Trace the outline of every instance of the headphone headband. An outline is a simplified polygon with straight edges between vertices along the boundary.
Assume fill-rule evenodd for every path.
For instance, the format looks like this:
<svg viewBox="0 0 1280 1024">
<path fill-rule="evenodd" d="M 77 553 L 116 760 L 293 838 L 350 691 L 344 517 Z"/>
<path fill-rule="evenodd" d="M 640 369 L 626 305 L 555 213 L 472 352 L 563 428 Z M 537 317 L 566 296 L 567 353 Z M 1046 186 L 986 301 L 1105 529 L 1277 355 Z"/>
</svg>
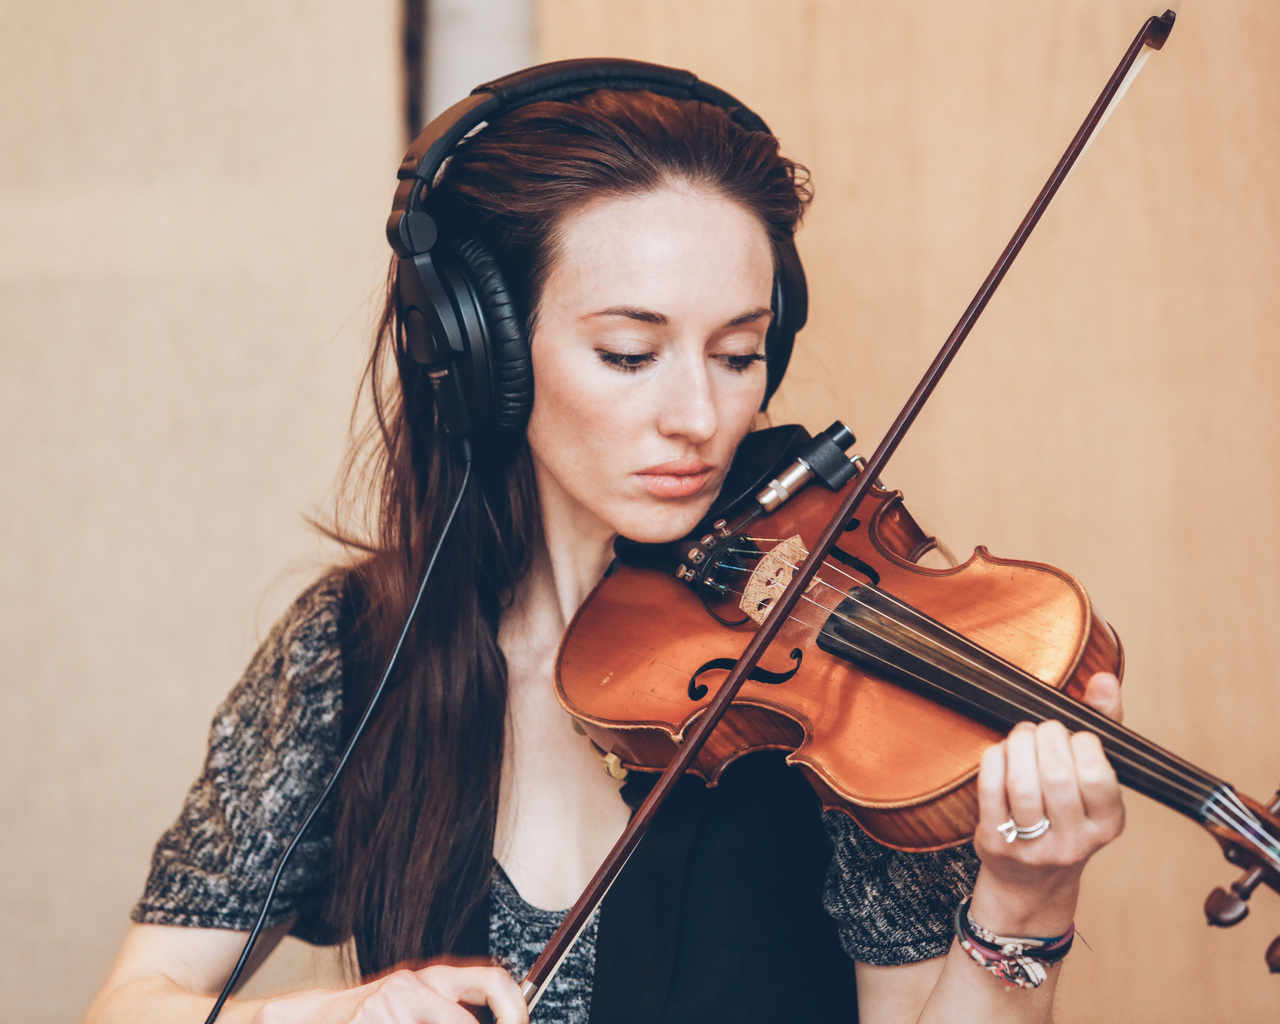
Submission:
<svg viewBox="0 0 1280 1024">
<path fill-rule="evenodd" d="M 582 58 L 558 61 L 523 69 L 475 87 L 472 93 L 440 114 L 419 134 L 406 153 L 396 174 L 400 181 L 386 229 L 388 241 L 399 255 L 407 257 L 430 248 L 434 239 L 421 223 L 414 232 L 413 214 L 422 209 L 438 171 L 457 144 L 479 126 L 518 107 L 538 102 L 570 99 L 604 87 L 624 91 L 649 91 L 676 99 L 705 102 L 727 110 L 734 121 L 746 129 L 772 134 L 765 121 L 730 94 L 701 80 L 693 72 L 644 62 L 623 59 Z"/>
<path fill-rule="evenodd" d="M 587 58 L 552 62 L 512 73 L 480 86 L 472 92 L 489 91 L 507 106 L 571 97 L 598 88 L 611 88 L 624 91 L 647 90 L 674 98 L 699 100 L 728 109 L 738 109 L 744 113 L 743 126 L 755 130 L 769 131 L 762 120 L 728 93 L 702 81 L 689 71 L 634 60 Z"/>
</svg>

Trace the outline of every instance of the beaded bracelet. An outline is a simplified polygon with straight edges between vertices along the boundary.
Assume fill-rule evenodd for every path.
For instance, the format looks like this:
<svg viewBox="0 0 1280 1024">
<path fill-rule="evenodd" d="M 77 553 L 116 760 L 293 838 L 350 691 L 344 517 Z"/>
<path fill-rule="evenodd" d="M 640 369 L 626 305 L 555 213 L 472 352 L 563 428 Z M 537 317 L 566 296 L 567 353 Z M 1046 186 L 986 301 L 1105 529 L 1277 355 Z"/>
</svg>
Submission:
<svg viewBox="0 0 1280 1024">
<path fill-rule="evenodd" d="M 1047 979 L 1047 967 L 1063 959 L 1072 947 L 1075 931 L 1074 924 L 1061 936 L 1051 938 L 999 936 L 977 924 L 970 914 L 971 897 L 967 897 L 957 906 L 954 922 L 955 932 L 960 945 L 976 963 L 990 971 L 1007 986 L 1019 988 L 1036 988 Z"/>
</svg>

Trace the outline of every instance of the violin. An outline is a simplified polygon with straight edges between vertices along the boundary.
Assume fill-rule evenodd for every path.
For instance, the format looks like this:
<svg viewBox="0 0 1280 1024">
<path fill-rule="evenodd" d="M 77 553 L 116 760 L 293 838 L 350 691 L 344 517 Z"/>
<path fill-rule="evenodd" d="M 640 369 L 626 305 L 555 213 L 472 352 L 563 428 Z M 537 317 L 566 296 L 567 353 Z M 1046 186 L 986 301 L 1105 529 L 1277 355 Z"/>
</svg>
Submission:
<svg viewBox="0 0 1280 1024">
<path fill-rule="evenodd" d="M 1068 573 L 1046 564 L 996 557 L 980 546 L 962 566 L 930 570 L 915 563 L 936 544 L 906 511 L 901 494 L 874 484 L 689 769 L 713 784 L 728 764 L 751 751 L 785 749 L 829 809 L 844 811 L 880 844 L 914 853 L 955 846 L 972 838 L 978 819 L 976 780 L 981 753 L 1018 722 L 1057 719 L 1071 730 L 1096 733 L 1121 782 L 1201 824 L 1220 842 L 1228 859 L 1249 869 L 1230 891 L 1217 889 L 1205 905 L 1211 924 L 1232 925 L 1244 917 L 1248 897 L 1262 881 L 1280 892 L 1280 795 L 1267 807 L 1079 701 L 1094 672 L 1123 673 L 1123 649 L 1114 629 L 1095 612 L 1082 585 Z M 563 641 L 557 668 L 557 693 L 588 735 L 625 769 L 665 769 L 722 678 L 792 579 L 842 493 L 809 486 L 769 514 L 764 511 L 772 485 L 766 484 L 757 507 L 732 525 L 718 516 L 703 533 L 662 547 L 618 543 L 618 560 L 580 609 Z M 1271 971 L 1280 971 L 1279 937 L 1266 952 Z"/>
<path fill-rule="evenodd" d="M 996 558 L 980 547 L 964 565 L 938 571 L 914 563 L 937 543 L 920 529 L 897 493 L 874 485 L 690 768 L 713 785 L 730 762 L 754 750 L 786 750 L 828 808 L 842 810 L 882 845 L 917 852 L 951 847 L 972 838 L 977 820 L 976 775 L 981 753 L 1019 721 L 1064 717 L 1075 728 L 1100 729 L 1102 716 L 1076 707 L 1087 680 L 1096 671 L 1122 672 L 1122 647 L 1110 626 L 1093 612 L 1084 588 L 1070 575 L 1047 565 Z M 719 514 L 686 540 L 651 548 L 620 540 L 615 563 L 572 620 L 560 650 L 556 682 L 560 700 L 596 745 L 627 770 L 662 771 L 806 555 L 837 505 L 840 492 L 809 486 L 768 515 L 759 507 L 731 527 Z M 1160 788 L 1139 773 L 1134 783 L 1145 792 Z"/>
<path fill-rule="evenodd" d="M 1123 672 L 1122 645 L 1074 577 L 1052 566 L 997 557 L 979 547 L 964 565 L 936 571 L 915 564 L 934 543 L 905 511 L 900 494 L 879 486 L 879 476 L 1070 171 L 1150 53 L 1162 47 L 1174 25 L 1174 11 L 1146 20 L 1018 228 L 880 444 L 867 460 L 842 456 L 853 436 L 838 423 L 748 499 L 732 500 L 694 536 L 652 549 L 619 542 L 616 562 L 576 615 L 561 646 L 556 673 L 560 699 L 604 753 L 611 770 L 662 770 L 630 824 L 520 985 L 531 1008 L 682 774 L 692 770 L 713 785 L 727 764 L 752 750 L 783 749 L 814 786 L 824 806 L 844 811 L 884 845 L 914 851 L 942 849 L 971 839 L 977 822 L 976 776 L 982 752 L 1018 722 L 1057 719 L 1070 730 L 1096 733 L 1121 782 L 1204 825 L 1244 874 L 1228 889 L 1215 889 L 1204 905 L 1210 923 L 1227 927 L 1244 918 L 1251 893 L 1263 883 L 1280 892 L 1280 794 L 1266 806 L 1080 702 L 1086 680 L 1097 671 Z M 1280 972 L 1279 937 L 1265 953 L 1271 971 Z M 828 489 L 804 488 L 816 476 Z"/>
</svg>

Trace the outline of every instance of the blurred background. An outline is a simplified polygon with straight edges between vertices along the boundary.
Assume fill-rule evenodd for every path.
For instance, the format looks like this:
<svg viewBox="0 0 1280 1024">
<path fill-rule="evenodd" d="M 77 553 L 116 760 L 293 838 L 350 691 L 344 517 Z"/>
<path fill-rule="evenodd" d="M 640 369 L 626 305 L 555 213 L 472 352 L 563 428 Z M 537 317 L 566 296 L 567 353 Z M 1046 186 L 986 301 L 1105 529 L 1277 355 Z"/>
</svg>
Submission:
<svg viewBox="0 0 1280 1024">
<path fill-rule="evenodd" d="M 818 429 L 840 416 L 870 450 L 969 300 L 1144 18 L 1160 11 L 1147 0 L 978 0 L 889 4 L 863 0 L 374 0 L 178 5 L 151 0 L 0 2 L 0 474 L 0 1017 L 29 1024 L 77 1021 L 107 973 L 146 873 L 151 848 L 199 768 L 211 712 L 290 598 L 332 558 L 305 521 L 328 502 L 387 261 L 383 225 L 408 128 L 489 78 L 537 60 L 606 54 L 685 66 L 750 103 L 813 174 L 817 197 L 799 243 L 811 284 L 811 316 L 772 417 Z M 1274 531 L 1280 488 L 1280 13 L 1262 0 L 1184 2 L 1168 46 L 1152 59 L 1049 212 L 886 476 L 921 522 L 963 557 L 975 545 L 1064 567 L 1084 583 L 1126 643 L 1128 725 L 1265 801 L 1280 782 L 1280 559 Z M 1066 963 L 1057 1016 L 1063 1022 L 1273 1021 L 1280 993 L 1261 956 L 1280 929 L 1280 896 L 1259 891 L 1251 917 L 1228 932 L 1205 928 L 1203 897 L 1237 875 L 1202 829 L 1133 794 L 1126 835 L 1088 870 L 1077 949 Z M 287 942 L 253 983 L 259 991 L 331 976 L 331 956 Z"/>
</svg>

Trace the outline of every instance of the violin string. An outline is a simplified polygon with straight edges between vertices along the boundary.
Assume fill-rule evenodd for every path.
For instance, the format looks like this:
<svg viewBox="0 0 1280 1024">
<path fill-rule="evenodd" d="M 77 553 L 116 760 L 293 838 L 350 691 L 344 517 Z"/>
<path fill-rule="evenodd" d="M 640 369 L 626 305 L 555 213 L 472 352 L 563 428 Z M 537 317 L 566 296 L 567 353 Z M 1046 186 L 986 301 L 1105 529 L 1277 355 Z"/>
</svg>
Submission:
<svg viewBox="0 0 1280 1024">
<path fill-rule="evenodd" d="M 1259 818 L 1244 804 L 1236 793 L 1228 787 L 1214 793 L 1210 799 L 1214 820 L 1230 827 L 1230 819 L 1243 823 L 1235 827 L 1258 845 L 1264 846 L 1274 866 L 1280 866 L 1280 842 L 1268 833 Z"/>
<path fill-rule="evenodd" d="M 829 608 L 825 605 L 812 598 L 807 594 L 802 594 L 801 599 L 809 603 L 817 605 L 829 614 L 827 616 L 834 616 L 848 625 L 862 628 L 866 628 L 860 623 L 852 622 L 849 617 L 843 616 L 839 613 L 837 608 Z M 854 584 L 855 588 L 861 588 L 861 586 L 865 586 L 864 582 L 834 564 L 828 562 L 824 564 L 823 568 L 830 568 L 839 576 L 843 576 Z M 921 633 L 908 623 L 897 620 L 895 624 L 909 632 L 928 644 L 928 637 L 924 637 Z M 821 584 L 841 595 L 841 599 L 844 599 L 844 594 L 828 581 L 824 580 L 822 576 L 815 576 L 814 579 L 815 584 Z M 910 607 L 882 589 L 876 592 L 880 594 L 898 607 L 903 608 Z M 972 658 L 968 658 L 963 652 L 956 652 L 956 650 L 952 650 L 952 655 L 963 660 L 971 667 L 980 669 L 981 668 Z M 1008 702 L 1016 709 L 1029 713 L 1033 713 L 1033 709 L 1019 703 L 1015 699 Z M 777 560 L 784 564 L 793 571 L 798 570 L 796 564 L 786 561 L 786 559 L 781 558 Z M 734 566 L 729 566 L 725 563 L 718 563 L 725 568 L 737 568 L 737 570 L 746 571 L 744 567 Z M 810 628 L 816 628 L 810 623 L 802 623 Z M 745 550 L 739 549 L 741 553 L 746 553 Z M 735 593 L 741 593 L 741 591 L 735 591 Z M 797 622 L 802 621 L 796 618 Z M 756 554 L 760 552 L 750 552 Z M 848 595 L 852 598 L 852 594 Z"/>
<path fill-rule="evenodd" d="M 1273 867 L 1280 867 L 1280 842 L 1268 832 L 1255 814 L 1244 804 L 1233 790 L 1228 788 L 1214 793 L 1211 799 L 1211 805 L 1216 812 L 1219 802 L 1224 802 L 1227 806 L 1222 810 L 1229 811 L 1240 820 L 1244 822 L 1245 827 L 1236 829 L 1255 841 L 1253 845 L 1262 847 L 1269 854 Z M 1215 820 L 1222 822 L 1215 814 Z"/>
<path fill-rule="evenodd" d="M 868 584 L 829 561 L 824 564 L 823 568 L 832 570 L 836 575 L 841 576 L 852 583 L 854 587 L 861 588 Z M 1196 767 L 1166 751 L 1159 751 L 1164 757 L 1171 761 L 1179 762 L 1182 769 L 1195 778 L 1205 774 Z M 876 593 L 884 600 L 905 611 L 919 613 L 909 605 L 887 591 L 876 588 Z M 1048 685 L 1015 666 L 1009 666 L 1038 688 L 1027 696 L 1040 697 L 1043 703 L 1043 691 L 1039 688 Z M 930 639 L 901 619 L 892 620 L 896 625 L 918 637 L 922 642 L 929 643 Z M 982 670 L 982 666 L 967 657 L 961 649 L 953 648 L 948 652 L 975 668 Z M 813 580 L 844 596 L 838 588 L 820 575 L 816 575 Z M 1069 714 L 1074 713 L 1081 716 L 1081 725 L 1092 725 L 1075 709 L 1068 706 L 1059 709 Z M 1019 703 L 1015 700 L 1010 700 L 1011 706 L 1017 709 L 1032 712 L 1037 709 Z M 779 557 L 780 561 L 794 571 L 798 570 L 799 566 Z M 843 621 L 853 625 L 847 617 L 839 615 L 836 609 L 830 609 L 831 613 Z M 1014 693 L 1021 694 L 1026 692 L 1014 685 Z M 1094 716 L 1102 715 L 1090 708 L 1088 713 Z M 939 623 L 947 632 L 958 637 L 953 631 Z M 1106 724 L 1112 724 L 1110 719 L 1102 716 Z M 1003 696 L 999 693 L 992 691 L 992 696 Z M 848 596 L 857 600 L 851 592 Z"/>
<path fill-rule="evenodd" d="M 1280 847 L 1257 818 L 1225 784 L 1202 780 L 1203 773 L 1190 764 L 1185 771 L 1177 765 L 1157 762 L 1157 768 L 1142 764 L 1119 749 L 1113 749 L 1113 755 L 1136 772 L 1159 778 L 1188 799 L 1184 806 L 1201 820 L 1211 821 L 1239 835 L 1275 866 L 1280 869 Z M 833 616 L 857 628 L 866 629 L 865 624 L 857 623 L 804 593 L 799 599 L 823 610 L 829 618 Z M 1048 717 L 1035 710 L 1005 697 L 1007 702 L 1033 717 Z M 793 614 L 789 620 L 816 631 L 822 628 Z M 745 567 L 718 563 L 718 567 L 738 571 L 752 571 Z M 1077 725 L 1099 731 L 1097 724 L 1085 721 L 1082 716 Z M 1165 759 L 1176 762 L 1182 760 L 1164 751 L 1159 751 Z M 841 592 L 827 581 L 817 577 L 816 581 L 839 593 Z M 981 667 L 958 652 L 950 652 L 976 667 Z M 741 597 L 746 593 L 728 587 L 726 591 Z M 877 594 L 890 597 L 895 604 L 903 605 L 895 598 L 877 589 Z M 1134 756 L 1152 753 L 1145 748 L 1138 748 Z M 855 581 L 856 586 L 865 585 L 836 568 L 837 572 Z M 899 626 L 921 635 L 908 624 L 898 622 Z M 1114 724 L 1102 716 L 1102 726 Z M 1179 774 L 1190 778 L 1190 782 L 1177 778 Z M 1073 709 L 1053 709 L 1068 712 Z M 1124 745 L 1123 733 L 1119 745 Z M 1045 686 L 1037 680 L 1035 685 Z"/>
<path fill-rule="evenodd" d="M 1267 833 L 1259 820 L 1242 805 L 1235 807 L 1239 797 L 1228 791 L 1214 794 L 1206 817 L 1242 837 L 1269 860 L 1273 869 L 1280 866 L 1280 848 L 1275 839 Z"/>
<path fill-rule="evenodd" d="M 1220 784 L 1197 768 L 1124 730 L 1100 712 L 1067 700 L 1060 692 L 1015 666 L 1007 666 L 1015 675 L 1011 678 L 990 675 L 989 670 L 966 654 L 963 646 L 943 647 L 946 653 L 979 672 L 983 678 L 977 685 L 986 693 L 1002 701 L 1011 709 L 1035 719 L 1059 718 L 1079 729 L 1089 729 L 1110 741 L 1113 754 L 1124 755 L 1122 759 L 1129 767 L 1173 786 L 1185 795 L 1193 796 L 1197 811 L 1201 810 L 1208 797 Z M 935 642 L 900 618 L 889 618 L 897 627 L 913 635 L 926 645 Z M 903 610 L 915 611 L 895 597 L 877 588 L 876 595 Z M 880 639 L 893 643 L 873 630 L 867 630 Z M 952 631 L 942 627 L 958 640 L 963 639 Z M 869 629 L 865 624 L 856 624 L 855 628 Z M 855 594 L 850 594 L 854 602 L 859 600 Z M 837 616 L 847 623 L 848 617 Z"/>
<path fill-rule="evenodd" d="M 1110 719 L 1091 709 L 1084 713 L 1070 706 L 1054 706 L 1054 700 L 1046 701 L 1046 690 L 1060 697 L 1060 693 L 1028 675 L 1038 690 L 1030 693 L 1008 680 L 1001 680 L 1004 692 L 987 685 L 983 689 L 1013 709 L 1031 718 L 1045 719 L 1055 717 L 1072 718 L 1077 729 L 1091 729 L 1112 741 L 1113 754 L 1136 773 L 1164 782 L 1189 800 L 1186 808 L 1201 816 L 1211 812 L 1210 796 L 1223 785 L 1204 777 L 1204 772 L 1149 744 L 1136 745 L 1127 731 L 1118 732 Z M 820 608 L 853 628 L 866 630 L 899 649 L 898 645 L 814 599 L 805 594 L 800 599 Z M 961 650 L 950 649 L 948 653 L 986 676 L 988 671 Z M 909 624 L 899 619 L 894 623 L 927 644 L 933 642 Z M 861 581 L 828 562 L 824 566 L 854 583 L 855 588 L 865 586 Z M 878 588 L 876 593 L 901 608 L 910 607 Z M 814 580 L 843 596 L 839 588 L 817 575 Z M 794 616 L 793 620 L 810 629 L 822 628 Z M 721 567 L 741 571 L 752 571 L 744 567 L 718 563 Z M 1038 707 L 1024 702 L 1020 697 L 1038 698 Z M 797 567 L 783 559 L 778 559 L 794 571 Z M 1026 675 L 1014 666 L 1009 666 L 1021 674 Z"/>
<path fill-rule="evenodd" d="M 1131 779 L 1155 780 L 1161 783 L 1160 792 L 1147 792 L 1169 805 L 1183 810 L 1198 820 L 1213 817 L 1211 801 L 1213 790 L 1200 784 L 1197 778 L 1187 779 L 1185 773 L 1158 762 L 1153 765 L 1145 750 L 1134 751 L 1132 746 L 1114 740 L 1104 728 L 1095 723 L 1071 721 L 1072 716 L 1054 714 L 1058 709 L 1050 708 L 1048 712 L 1023 705 L 1021 709 L 1027 719 L 1043 721 L 1055 717 L 1064 718 L 1077 729 L 1090 728 L 1105 739 L 1113 739 L 1106 747 L 1111 760 L 1119 767 L 1129 768 Z M 875 655 L 854 643 L 847 637 L 842 637 L 843 642 L 871 656 Z M 874 630 L 864 630 L 873 636 L 882 639 Z M 991 687 L 987 687 L 985 692 L 992 693 Z M 859 623 L 858 628 L 866 629 Z"/>
</svg>

